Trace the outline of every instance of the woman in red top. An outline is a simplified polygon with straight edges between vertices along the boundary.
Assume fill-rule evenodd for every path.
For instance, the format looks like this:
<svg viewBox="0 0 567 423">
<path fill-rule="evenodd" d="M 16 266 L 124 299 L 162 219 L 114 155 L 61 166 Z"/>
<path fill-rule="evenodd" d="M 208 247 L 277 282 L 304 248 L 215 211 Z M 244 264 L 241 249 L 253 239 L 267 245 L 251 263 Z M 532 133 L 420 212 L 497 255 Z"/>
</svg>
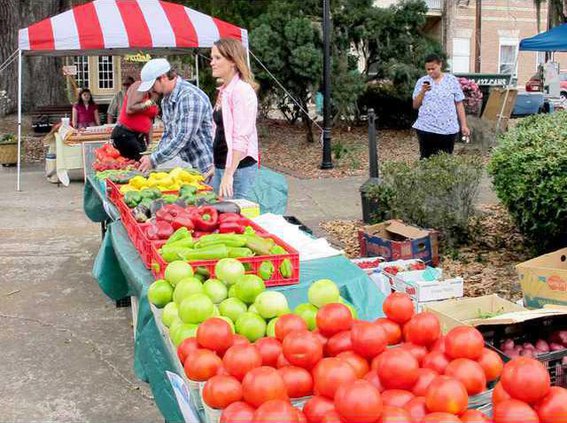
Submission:
<svg viewBox="0 0 567 423">
<path fill-rule="evenodd" d="M 100 126 L 100 119 L 97 107 L 88 88 L 83 88 L 79 93 L 77 103 L 73 106 L 72 113 L 72 126 L 77 129 L 85 128 L 91 126 Z"/>
<path fill-rule="evenodd" d="M 138 92 L 138 88 L 141 82 L 137 81 L 131 85 L 127 92 L 118 118 L 118 122 L 111 135 L 113 144 L 123 157 L 139 161 L 141 157 L 141 153 L 145 151 L 151 140 L 153 121 L 158 112 L 158 108 L 150 93 L 146 92 Z"/>
</svg>

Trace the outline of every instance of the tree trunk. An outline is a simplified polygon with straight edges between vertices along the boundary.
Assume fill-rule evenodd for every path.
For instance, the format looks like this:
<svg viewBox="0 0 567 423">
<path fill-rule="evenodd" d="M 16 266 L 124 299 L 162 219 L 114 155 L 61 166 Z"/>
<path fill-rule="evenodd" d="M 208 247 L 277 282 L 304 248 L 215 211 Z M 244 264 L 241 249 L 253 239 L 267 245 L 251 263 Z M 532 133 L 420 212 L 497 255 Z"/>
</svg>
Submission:
<svg viewBox="0 0 567 423">
<path fill-rule="evenodd" d="M 65 81 L 61 71 L 62 59 L 48 56 L 23 57 L 23 67 L 22 72 L 23 86 L 22 99 L 24 111 L 29 111 L 37 106 L 57 104 L 63 104 L 67 102 L 65 91 Z M 0 5 L 0 26 L 4 31 L 3 42 L 0 46 L 0 62 L 4 61 L 8 56 L 18 48 L 18 29 L 26 27 L 38 21 L 65 11 L 71 4 L 71 0 L 59 0 L 40 2 L 33 0 L 1 0 Z M 18 85 L 17 59 L 10 67 L 6 69 L 0 78 L 0 89 L 6 90 L 11 101 L 8 112 L 14 112 L 17 107 L 17 89 Z"/>
</svg>

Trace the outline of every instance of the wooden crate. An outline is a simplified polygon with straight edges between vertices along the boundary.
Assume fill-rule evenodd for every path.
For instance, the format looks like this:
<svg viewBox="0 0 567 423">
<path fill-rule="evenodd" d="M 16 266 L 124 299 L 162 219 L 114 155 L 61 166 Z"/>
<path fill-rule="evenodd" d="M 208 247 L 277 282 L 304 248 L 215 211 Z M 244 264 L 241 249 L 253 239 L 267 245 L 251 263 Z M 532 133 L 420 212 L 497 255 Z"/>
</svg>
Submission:
<svg viewBox="0 0 567 423">
<path fill-rule="evenodd" d="M 16 164 L 18 160 L 18 147 L 17 142 L 12 142 L 8 143 L 4 143 L 0 144 L 0 164 L 6 165 L 9 164 Z"/>
</svg>

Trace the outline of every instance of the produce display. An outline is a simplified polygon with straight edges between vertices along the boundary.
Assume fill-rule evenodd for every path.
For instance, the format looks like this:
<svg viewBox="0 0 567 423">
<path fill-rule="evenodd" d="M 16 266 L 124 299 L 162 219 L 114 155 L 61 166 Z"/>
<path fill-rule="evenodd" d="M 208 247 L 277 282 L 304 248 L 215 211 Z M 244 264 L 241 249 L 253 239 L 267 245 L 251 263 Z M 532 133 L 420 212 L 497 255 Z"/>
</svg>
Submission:
<svg viewBox="0 0 567 423">
<path fill-rule="evenodd" d="M 111 144 L 108 143 L 103 146 L 95 150 L 95 155 L 96 159 L 92 166 L 93 170 L 100 172 L 109 170 L 128 169 L 132 170 L 136 168 L 139 163 L 121 156 L 118 150 L 114 148 Z"/>
<path fill-rule="evenodd" d="M 359 321 L 350 309 L 342 303 L 337 286 L 330 280 L 315 281 L 309 289 L 309 303 L 301 304 L 291 314 L 284 296 L 280 292 L 263 290 L 258 280 L 244 282 L 242 270 L 232 269 L 225 287 L 228 297 L 220 302 L 217 312 L 213 300 L 205 307 L 206 313 L 199 315 L 200 323 L 196 323 L 192 314 L 182 312 L 195 301 L 205 302 L 200 294 L 184 299 L 175 314 L 170 303 L 165 306 L 162 317 L 177 348 L 178 356 L 188 379 L 202 385 L 202 395 L 194 392 L 208 416 L 212 410 L 220 414 L 220 422 L 316 422 L 421 423 L 432 422 L 555 423 L 567 421 L 567 389 L 552 386 L 548 371 L 542 363 L 530 357 L 517 357 L 505 364 L 498 353 L 486 347 L 482 334 L 475 327 L 457 326 L 443 336 L 436 316 L 427 312 L 416 314 L 410 297 L 403 293 L 392 293 L 382 305 L 385 316 L 373 322 Z M 176 268 L 168 281 L 157 281 L 153 284 L 169 283 L 171 299 L 187 274 L 177 274 Z M 482 409 L 492 410 L 492 417 L 475 408 L 479 397 L 486 398 Z M 160 307 L 166 302 L 149 299 Z M 191 330 L 183 330 L 183 325 L 192 325 Z M 486 388 L 496 383 L 494 390 Z"/>
<path fill-rule="evenodd" d="M 563 330 L 553 332 L 547 339 L 538 338 L 535 342 L 516 342 L 512 339 L 507 339 L 500 344 L 499 348 L 505 356 L 512 358 L 520 356 L 535 357 L 547 354 L 551 352 L 560 351 L 564 351 L 567 347 L 567 331 Z"/>
<path fill-rule="evenodd" d="M 126 184 L 120 187 L 120 192 L 124 194 L 129 191 L 139 191 L 145 188 L 150 188 L 154 187 L 162 191 L 180 191 L 182 185 L 187 185 L 195 187 L 197 191 L 206 190 L 212 190 L 209 186 L 203 184 L 204 178 L 198 170 L 190 169 L 185 169 L 177 167 L 169 172 L 151 172 L 148 177 L 140 176 L 133 178 Z M 186 192 L 180 192 L 179 195 L 183 196 Z M 190 191 L 190 194 L 195 194 L 196 191 Z"/>
</svg>

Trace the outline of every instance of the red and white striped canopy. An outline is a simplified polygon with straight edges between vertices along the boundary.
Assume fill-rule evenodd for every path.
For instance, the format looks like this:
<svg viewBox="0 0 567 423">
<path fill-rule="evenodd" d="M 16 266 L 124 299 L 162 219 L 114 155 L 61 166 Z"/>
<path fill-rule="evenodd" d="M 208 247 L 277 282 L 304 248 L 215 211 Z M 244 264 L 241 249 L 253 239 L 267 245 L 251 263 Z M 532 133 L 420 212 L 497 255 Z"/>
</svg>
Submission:
<svg viewBox="0 0 567 423">
<path fill-rule="evenodd" d="M 48 54 L 55 55 L 74 54 L 93 54 L 93 51 L 109 54 L 120 54 L 140 50 L 172 50 L 201 47 L 211 47 L 219 38 L 226 37 L 239 39 L 248 49 L 248 34 L 246 30 L 178 4 L 155 0 L 96 0 L 90 3 L 75 7 L 61 14 L 45 19 L 19 31 L 19 48 L 26 54 Z"/>
</svg>

